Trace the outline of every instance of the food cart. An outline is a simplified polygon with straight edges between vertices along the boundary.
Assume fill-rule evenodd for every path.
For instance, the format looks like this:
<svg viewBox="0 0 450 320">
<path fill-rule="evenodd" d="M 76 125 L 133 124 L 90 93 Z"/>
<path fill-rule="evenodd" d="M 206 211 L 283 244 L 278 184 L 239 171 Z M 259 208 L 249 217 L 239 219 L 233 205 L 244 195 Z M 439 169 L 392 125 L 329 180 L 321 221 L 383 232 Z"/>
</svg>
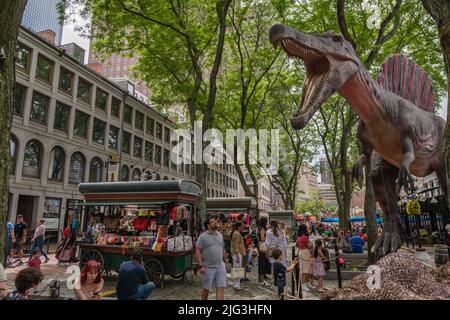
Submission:
<svg viewBox="0 0 450 320">
<path fill-rule="evenodd" d="M 76 242 L 80 249 L 80 269 L 90 260 L 95 260 L 100 262 L 105 272 L 118 271 L 122 262 L 130 259 L 131 254 L 134 249 L 140 249 L 144 257 L 143 262 L 149 278 L 157 286 L 162 286 L 165 274 L 175 278 L 184 278 L 187 270 L 192 270 L 193 260 L 193 246 L 196 227 L 196 202 L 202 190 L 198 183 L 186 180 L 167 180 L 161 181 L 90 183 L 83 183 L 79 185 L 79 190 L 85 200 L 76 205 L 81 214 L 81 231 Z"/>
<path fill-rule="evenodd" d="M 256 200 L 251 197 L 231 197 L 226 198 L 207 198 L 207 213 L 208 217 L 215 217 L 217 218 L 224 217 L 227 222 L 225 227 L 222 226 L 222 232 L 224 241 L 225 249 L 230 256 L 231 242 L 231 222 L 235 220 L 241 213 L 245 214 L 246 224 L 249 225 L 256 224 L 257 217 L 256 214 Z"/>
</svg>

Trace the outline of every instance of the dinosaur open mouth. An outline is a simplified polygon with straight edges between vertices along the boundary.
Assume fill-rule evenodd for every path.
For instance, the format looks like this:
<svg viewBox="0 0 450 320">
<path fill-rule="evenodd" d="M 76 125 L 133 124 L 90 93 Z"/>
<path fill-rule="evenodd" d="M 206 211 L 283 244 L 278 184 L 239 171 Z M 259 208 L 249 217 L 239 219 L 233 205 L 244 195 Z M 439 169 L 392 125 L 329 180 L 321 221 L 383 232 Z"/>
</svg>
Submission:
<svg viewBox="0 0 450 320">
<path fill-rule="evenodd" d="M 330 63 L 326 56 L 309 47 L 300 44 L 289 38 L 285 38 L 275 42 L 274 45 L 280 46 L 290 56 L 298 58 L 304 61 L 306 70 L 306 77 L 303 86 L 302 95 L 299 108 L 294 117 L 299 117 L 303 116 L 309 119 L 319 106 L 315 105 L 314 103 L 324 88 L 325 85 L 331 72 Z"/>
</svg>

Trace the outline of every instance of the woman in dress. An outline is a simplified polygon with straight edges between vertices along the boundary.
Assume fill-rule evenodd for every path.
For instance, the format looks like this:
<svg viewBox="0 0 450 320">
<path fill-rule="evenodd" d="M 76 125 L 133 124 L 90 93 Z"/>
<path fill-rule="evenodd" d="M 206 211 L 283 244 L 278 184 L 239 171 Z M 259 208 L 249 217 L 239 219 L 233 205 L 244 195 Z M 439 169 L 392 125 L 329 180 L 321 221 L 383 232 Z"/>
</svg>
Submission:
<svg viewBox="0 0 450 320">
<path fill-rule="evenodd" d="M 329 258 L 324 255 L 324 254 L 322 250 L 323 248 L 321 239 L 317 239 L 315 243 L 315 245 L 312 262 L 311 265 L 311 276 L 318 279 L 318 292 L 323 292 L 323 279 L 326 274 L 323 261 Z"/>
<path fill-rule="evenodd" d="M 286 267 L 286 257 L 287 243 L 286 238 L 280 229 L 279 229 L 277 221 L 273 220 L 270 223 L 270 228 L 267 232 L 266 236 L 265 245 L 268 251 L 269 258 L 269 262 L 272 264 L 275 260 L 271 255 L 271 251 L 276 248 L 280 249 L 282 251 L 281 262 Z"/>
<path fill-rule="evenodd" d="M 264 243 L 266 239 L 267 225 L 267 218 L 263 217 L 259 219 L 258 224 L 257 235 L 258 261 L 258 282 L 263 284 L 265 279 L 270 279 L 266 276 L 271 273 L 271 266 L 269 261 L 266 255 L 266 250 L 264 250 Z"/>
<path fill-rule="evenodd" d="M 309 235 L 307 230 L 307 226 L 304 224 L 300 224 L 298 231 L 298 236 L 297 240 L 296 245 L 299 250 L 300 265 L 300 269 L 302 276 L 302 281 L 305 285 L 305 291 L 308 291 L 314 287 L 310 285 L 309 281 L 311 261 L 311 257 L 312 245 L 309 240 Z"/>
<path fill-rule="evenodd" d="M 74 293 L 78 300 L 101 300 L 102 296 L 101 295 L 103 289 L 104 283 L 101 274 L 102 273 L 101 266 L 99 262 L 94 260 L 90 260 L 85 266 L 79 280 L 75 284 Z"/>
</svg>

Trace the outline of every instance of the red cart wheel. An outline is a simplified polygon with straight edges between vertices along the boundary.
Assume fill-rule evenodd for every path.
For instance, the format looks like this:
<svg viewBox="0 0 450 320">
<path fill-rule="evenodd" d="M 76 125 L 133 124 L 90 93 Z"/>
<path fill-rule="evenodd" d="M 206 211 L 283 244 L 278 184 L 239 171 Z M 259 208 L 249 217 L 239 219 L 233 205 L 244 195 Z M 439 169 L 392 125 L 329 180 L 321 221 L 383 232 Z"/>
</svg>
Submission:
<svg viewBox="0 0 450 320">
<path fill-rule="evenodd" d="M 100 263 L 102 271 L 103 269 L 104 271 L 104 260 L 103 256 L 101 252 L 95 249 L 91 249 L 89 250 L 84 252 L 81 257 L 79 265 L 81 270 L 83 270 L 84 266 L 91 260 L 94 260 Z"/>
<path fill-rule="evenodd" d="M 156 287 L 161 287 L 164 279 L 164 269 L 162 263 L 156 259 L 151 258 L 146 261 L 144 265 L 145 269 L 150 280 L 151 281 L 155 283 Z"/>
</svg>

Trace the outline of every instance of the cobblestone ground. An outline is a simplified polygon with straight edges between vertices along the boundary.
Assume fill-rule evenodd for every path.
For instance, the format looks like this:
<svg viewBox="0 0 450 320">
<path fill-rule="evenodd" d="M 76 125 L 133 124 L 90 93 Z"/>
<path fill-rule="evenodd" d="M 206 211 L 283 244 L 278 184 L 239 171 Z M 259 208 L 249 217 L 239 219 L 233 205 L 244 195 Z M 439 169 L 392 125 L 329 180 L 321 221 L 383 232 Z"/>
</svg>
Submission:
<svg viewBox="0 0 450 320">
<path fill-rule="evenodd" d="M 200 299 L 201 285 L 201 279 L 199 273 L 196 277 L 193 272 L 188 272 L 185 280 L 176 279 L 166 276 L 163 288 L 157 288 L 150 297 L 151 300 L 196 300 Z M 241 283 L 241 290 L 237 292 L 233 291 L 230 275 L 228 275 L 228 280 L 227 287 L 225 291 L 225 299 L 230 300 L 276 300 L 275 290 L 268 285 L 259 285 L 257 282 L 257 266 L 254 266 L 251 273 L 248 276 L 250 282 Z M 47 297 L 49 290 L 45 288 L 51 280 L 56 279 L 61 281 L 61 286 L 60 297 L 65 298 L 74 298 L 73 291 L 66 286 L 71 275 L 69 265 L 61 266 L 56 264 L 57 262 L 53 255 L 49 255 L 50 259 L 49 263 L 41 265 L 41 270 L 44 275 L 44 281 L 38 286 L 38 291 L 44 290 L 39 298 Z M 105 283 L 104 292 L 105 296 L 114 298 L 115 287 L 117 282 L 117 273 L 105 278 Z M 14 288 L 14 280 L 18 272 L 26 267 L 23 266 L 6 269 L 8 280 L 8 286 L 12 291 Z M 313 291 L 308 293 L 304 291 L 303 299 L 312 300 L 320 300 L 318 292 Z M 324 287 L 327 288 L 337 287 L 337 281 L 324 281 Z M 286 292 L 291 294 L 291 275 L 287 273 L 287 278 L 288 282 Z M 215 299 L 215 289 L 211 290 L 209 299 Z M 73 264 L 74 267 L 78 265 Z"/>
</svg>

